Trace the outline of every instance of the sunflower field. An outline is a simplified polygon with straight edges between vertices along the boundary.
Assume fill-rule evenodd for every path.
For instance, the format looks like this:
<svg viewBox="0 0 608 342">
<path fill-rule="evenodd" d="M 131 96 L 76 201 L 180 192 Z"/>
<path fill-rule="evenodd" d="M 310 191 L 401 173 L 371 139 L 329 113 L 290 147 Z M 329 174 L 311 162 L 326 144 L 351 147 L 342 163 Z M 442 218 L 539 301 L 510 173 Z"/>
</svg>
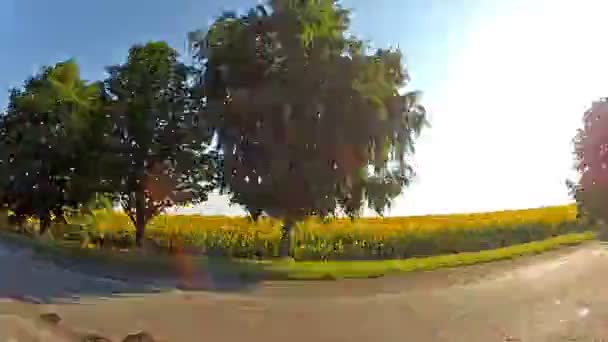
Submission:
<svg viewBox="0 0 608 342">
<path fill-rule="evenodd" d="M 346 219 L 337 219 L 326 221 L 312 218 L 297 224 L 294 240 L 296 260 L 362 260 L 395 259 L 466 252 L 473 252 L 541 240 L 565 234 L 593 230 L 589 225 L 576 219 L 576 206 L 559 206 L 534 209 L 484 213 L 410 217 L 376 218 L 364 218 L 353 221 Z M 238 217 L 184 215 L 162 215 L 151 221 L 146 228 L 146 236 L 162 250 L 173 251 L 180 249 L 209 255 L 245 258 L 271 258 L 278 255 L 281 221 L 263 217 L 255 224 L 246 218 Z M 86 222 L 90 236 L 96 237 L 95 241 L 103 241 L 106 246 L 132 247 L 134 238 L 134 228 L 129 218 L 120 212 L 100 211 Z"/>
</svg>

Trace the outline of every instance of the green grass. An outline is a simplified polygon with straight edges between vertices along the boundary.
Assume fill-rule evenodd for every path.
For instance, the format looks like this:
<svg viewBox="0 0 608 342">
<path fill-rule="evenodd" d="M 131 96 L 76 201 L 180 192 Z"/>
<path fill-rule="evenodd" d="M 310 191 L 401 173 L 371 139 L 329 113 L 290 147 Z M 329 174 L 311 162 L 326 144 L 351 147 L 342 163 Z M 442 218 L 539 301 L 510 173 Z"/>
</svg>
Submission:
<svg viewBox="0 0 608 342">
<path fill-rule="evenodd" d="M 362 261 L 306 262 L 276 263 L 271 266 L 273 271 L 288 275 L 290 279 L 355 278 L 372 277 L 405 272 L 434 270 L 441 268 L 463 266 L 509 259 L 520 256 L 537 254 L 557 248 L 561 246 L 575 245 L 595 238 L 595 232 L 583 232 L 564 235 L 544 240 L 522 244 L 491 250 L 476 252 L 469 252 L 446 255 L 398 260 L 368 261 Z"/>
<path fill-rule="evenodd" d="M 213 269 L 216 274 L 226 274 L 237 275 L 243 278 L 256 278 L 290 280 L 303 279 L 321 279 L 366 278 L 417 271 L 425 271 L 449 267 L 455 267 L 515 258 L 519 256 L 536 254 L 555 249 L 561 246 L 574 245 L 596 238 L 596 232 L 590 231 L 582 233 L 572 233 L 544 240 L 478 252 L 468 252 L 437 256 L 394 260 L 362 261 L 297 262 L 289 259 L 256 261 L 247 259 L 212 258 L 201 256 L 192 257 L 194 269 Z M 81 248 L 66 245 L 59 242 L 44 242 L 16 234 L 1 232 L 0 239 L 14 243 L 30 246 L 39 254 L 58 261 L 69 259 L 90 262 L 115 269 L 123 269 L 131 274 L 137 272 L 153 274 L 175 273 L 178 260 L 174 257 L 163 255 L 145 255 L 135 252 L 127 252 L 123 253 Z"/>
</svg>

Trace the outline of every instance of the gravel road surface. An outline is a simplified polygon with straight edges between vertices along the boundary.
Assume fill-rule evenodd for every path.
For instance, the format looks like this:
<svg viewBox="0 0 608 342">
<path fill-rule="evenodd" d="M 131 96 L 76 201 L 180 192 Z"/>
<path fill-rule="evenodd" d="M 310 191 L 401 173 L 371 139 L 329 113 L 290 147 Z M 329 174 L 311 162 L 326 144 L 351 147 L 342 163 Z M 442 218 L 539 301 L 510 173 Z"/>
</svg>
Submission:
<svg viewBox="0 0 608 342">
<path fill-rule="evenodd" d="M 121 341 L 127 334 L 145 330 L 161 341 L 260 341 L 321 342 L 396 341 L 466 341 L 470 342 L 513 341 L 608 341 L 608 248 L 597 241 L 536 256 L 467 267 L 363 280 L 285 282 L 260 282 L 248 288 L 227 287 L 210 272 L 199 272 L 198 281 L 209 285 L 205 291 L 181 291 L 174 288 L 178 281 L 124 277 L 119 279 L 58 265 L 37 257 L 27 249 L 0 245 L 0 341 L 77 341 L 75 332 L 95 332 L 114 341 Z M 53 331 L 37 319 L 43 313 L 55 312 L 63 319 Z"/>
</svg>

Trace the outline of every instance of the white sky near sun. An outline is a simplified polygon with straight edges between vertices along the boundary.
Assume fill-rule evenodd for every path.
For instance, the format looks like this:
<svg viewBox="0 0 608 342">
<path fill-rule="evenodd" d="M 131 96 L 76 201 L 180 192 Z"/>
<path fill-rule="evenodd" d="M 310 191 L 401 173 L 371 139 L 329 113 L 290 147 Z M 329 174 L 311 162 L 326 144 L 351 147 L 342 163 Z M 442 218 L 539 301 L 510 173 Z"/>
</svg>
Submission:
<svg viewBox="0 0 608 342">
<path fill-rule="evenodd" d="M 417 156 L 419 179 L 395 206 L 392 215 L 483 211 L 533 207 L 570 202 L 564 182 L 566 178 L 574 176 L 571 140 L 586 108 L 599 96 L 608 96 L 608 46 L 602 42 L 605 38 L 605 15 L 608 5 L 606 1 L 547 1 L 514 1 L 511 10 L 488 11 L 481 16 L 476 30 L 471 32 L 448 77 L 429 104 L 434 113 L 433 126 L 421 140 Z"/>
<path fill-rule="evenodd" d="M 431 113 L 432 127 L 423 134 L 417 146 L 415 165 L 418 175 L 415 183 L 405 190 L 388 214 L 392 216 L 417 215 L 525 208 L 571 203 L 564 182 L 574 176 L 571 140 L 581 123 L 582 114 L 597 97 L 608 96 L 608 45 L 606 41 L 605 15 L 608 11 L 608 1 L 524 0 L 498 1 L 486 3 L 464 37 L 462 49 L 450 58 L 450 73 L 425 94 L 425 104 Z M 228 207 L 224 199 L 214 197 L 202 208 L 205 214 L 242 214 L 238 207 Z"/>
</svg>

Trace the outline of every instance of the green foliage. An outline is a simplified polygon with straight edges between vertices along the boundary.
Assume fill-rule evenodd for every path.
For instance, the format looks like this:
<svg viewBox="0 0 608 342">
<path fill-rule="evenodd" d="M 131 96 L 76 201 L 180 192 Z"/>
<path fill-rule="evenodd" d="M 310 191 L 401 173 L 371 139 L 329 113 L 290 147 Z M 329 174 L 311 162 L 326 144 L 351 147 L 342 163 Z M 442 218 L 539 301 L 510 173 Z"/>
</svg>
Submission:
<svg viewBox="0 0 608 342">
<path fill-rule="evenodd" d="M 243 205 L 254 214 L 262 212 L 296 221 L 308 215 L 332 215 L 337 209 L 355 217 L 364 201 L 381 213 L 409 182 L 414 173 L 403 157 L 413 151 L 414 140 L 426 123 L 424 109 L 419 103 L 418 92 L 402 93 L 409 80 L 399 50 L 380 50 L 367 55 L 367 46 L 355 38 L 345 36 L 349 23 L 349 12 L 332 0 L 310 1 L 275 0 L 264 6 L 259 6 L 240 17 L 228 12 L 217 19 L 206 35 L 199 31 L 189 35 L 194 55 L 200 63 L 199 95 L 206 99 L 206 118 L 218 136 L 218 147 L 223 153 L 223 178 L 225 187 L 232 193 L 232 201 Z"/>
<path fill-rule="evenodd" d="M 113 202 L 111 197 L 110 196 L 98 193 L 95 193 L 93 197 L 84 205 L 87 209 L 92 211 L 97 210 L 109 210 L 113 209 Z"/>
<path fill-rule="evenodd" d="M 4 206 L 11 210 L 18 222 L 23 222 L 26 217 L 33 216 L 40 219 L 44 230 L 52 216 L 61 218 L 66 207 L 77 207 L 91 196 L 92 192 L 88 185 L 87 170 L 92 168 L 92 162 L 95 158 L 94 149 L 90 149 L 98 136 L 94 132 L 93 126 L 99 119 L 100 90 L 96 84 L 88 83 L 80 79 L 78 65 L 72 60 L 46 67 L 38 74 L 26 81 L 22 89 L 12 89 L 8 111 L 2 118 L 0 141 L 0 186 Z"/>
<path fill-rule="evenodd" d="M 414 141 L 426 122 L 424 108 L 418 104 L 418 92 L 403 93 L 409 79 L 399 50 L 378 50 L 370 54 L 366 45 L 354 37 L 346 37 L 350 13 L 333 0 L 272 0 L 265 6 L 260 4 L 241 17 L 229 12 L 218 18 L 207 34 L 196 32 L 190 34 L 196 65 L 192 68 L 178 61 L 178 53 L 163 41 L 132 46 L 125 63 L 107 67 L 108 77 L 102 82 L 88 83 L 80 79 L 77 64 L 72 60 L 46 68 L 11 93 L 9 108 L 0 125 L 0 186 L 2 203 L 13 212 L 16 223 L 35 216 L 47 228 L 53 217 L 62 219 L 66 210 L 82 213 L 120 203 L 135 227 L 135 242 L 141 246 L 146 224 L 168 206 L 203 202 L 210 190 L 217 187 L 232 192 L 232 201 L 244 205 L 256 219 L 263 213 L 284 218 L 287 227 L 311 214 L 327 217 L 342 211 L 354 218 L 365 201 L 381 213 L 410 181 L 413 173 L 404 156 L 413 152 Z M 210 145 L 216 136 L 217 146 Z"/>
<path fill-rule="evenodd" d="M 191 69 L 178 61 L 176 51 L 163 42 L 152 42 L 145 45 L 135 45 L 131 49 L 126 63 L 108 68 L 109 77 L 105 82 L 105 107 L 111 126 L 106 135 L 105 148 L 106 152 L 103 157 L 104 172 L 102 181 L 104 192 L 114 194 L 114 199 L 120 203 L 138 228 L 138 243 L 143 237 L 143 230 L 148 220 L 161 212 L 168 205 L 205 201 L 214 170 L 210 169 L 212 156 L 204 152 L 213 136 L 200 117 L 200 104 L 192 98 L 188 82 Z"/>
<path fill-rule="evenodd" d="M 207 193 L 214 185 L 216 154 L 206 152 L 213 133 L 200 118 L 200 100 L 192 96 L 189 82 L 192 74 L 191 69 L 178 61 L 177 53 L 164 42 L 154 42 L 144 45 L 136 45 L 131 48 L 126 63 L 108 67 L 108 77 L 104 82 L 88 83 L 80 80 L 78 67 L 73 60 L 45 68 L 41 72 L 25 82 L 24 88 L 12 90 L 8 112 L 2 117 L 0 156 L 0 186 L 3 204 L 13 212 L 12 219 L 17 224 L 31 216 L 39 219 L 44 230 L 53 217 L 63 219 L 66 209 L 72 214 L 112 207 L 113 202 L 120 202 L 138 228 L 137 243 L 141 242 L 146 222 L 169 205 L 204 201 Z"/>
</svg>

